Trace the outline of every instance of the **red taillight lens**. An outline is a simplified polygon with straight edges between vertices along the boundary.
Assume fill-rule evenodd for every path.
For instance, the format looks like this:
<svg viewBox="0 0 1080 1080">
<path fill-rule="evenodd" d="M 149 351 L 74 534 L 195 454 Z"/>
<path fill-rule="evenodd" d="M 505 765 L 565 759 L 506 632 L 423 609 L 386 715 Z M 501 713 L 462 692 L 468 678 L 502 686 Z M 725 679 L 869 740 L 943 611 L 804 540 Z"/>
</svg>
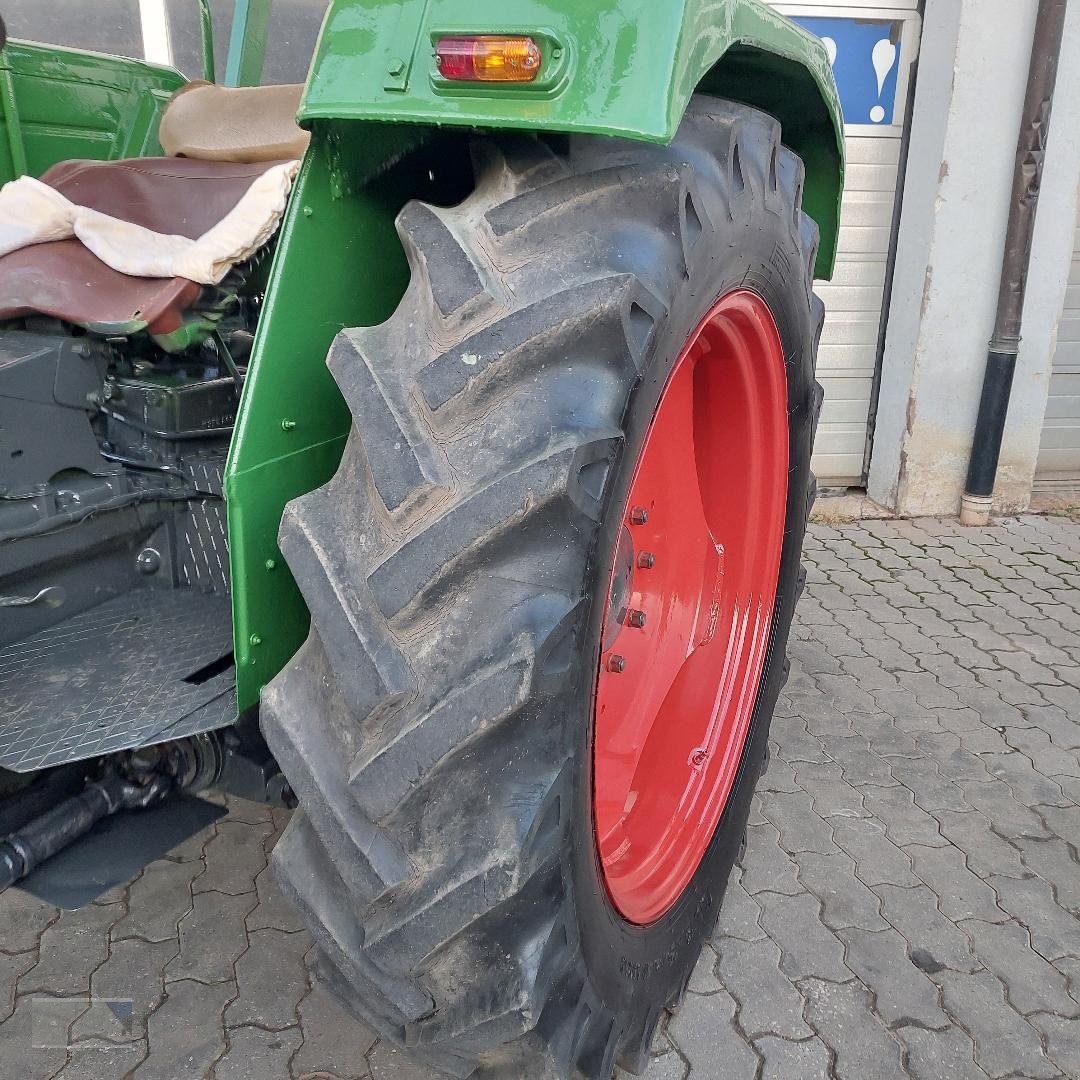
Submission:
<svg viewBox="0 0 1080 1080">
<path fill-rule="evenodd" d="M 436 50 L 437 67 L 441 76 L 447 80 L 469 82 L 532 82 L 537 79 L 542 65 L 542 55 L 539 47 L 532 37 L 483 35 L 464 37 L 449 37 L 439 40 Z"/>
</svg>

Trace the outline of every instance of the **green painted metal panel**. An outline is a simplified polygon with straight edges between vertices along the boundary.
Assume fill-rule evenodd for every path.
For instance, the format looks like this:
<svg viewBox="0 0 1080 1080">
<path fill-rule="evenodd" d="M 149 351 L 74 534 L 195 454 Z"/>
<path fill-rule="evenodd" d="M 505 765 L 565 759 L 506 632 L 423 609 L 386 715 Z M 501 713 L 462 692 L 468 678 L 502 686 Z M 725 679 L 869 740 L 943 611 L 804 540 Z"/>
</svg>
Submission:
<svg viewBox="0 0 1080 1080">
<path fill-rule="evenodd" d="M 210 0 L 196 0 L 199 15 L 202 56 L 203 79 L 209 82 L 216 82 L 214 33 Z"/>
<path fill-rule="evenodd" d="M 336 118 L 595 133 L 667 143 L 673 137 L 692 93 L 701 85 L 773 113 L 784 124 L 785 140 L 807 162 L 807 201 L 822 231 L 819 276 L 830 277 L 835 257 L 844 166 L 844 145 L 841 109 L 827 53 L 819 40 L 756 0 L 593 0 L 587 3 L 553 0 L 334 0 L 326 21 L 300 113 L 302 121 Z M 544 55 L 543 75 L 533 86 L 449 84 L 438 75 L 433 44 L 442 34 L 533 33 Z"/>
<path fill-rule="evenodd" d="M 172 92 L 186 82 L 180 72 L 140 61 L 12 40 L 0 54 L 0 100 L 3 129 L 0 144 L 0 183 L 23 173 L 39 175 L 56 162 L 78 158 L 104 160 L 160 153 L 156 134 L 162 110 Z"/>
<path fill-rule="evenodd" d="M 261 83 L 272 8 L 272 0 L 235 0 L 234 16 L 230 38 L 229 53 L 226 67 L 225 86 L 253 86 Z"/>
<path fill-rule="evenodd" d="M 238 702 L 242 711 L 257 703 L 260 688 L 286 664 L 307 635 L 308 610 L 277 548 L 277 534 L 285 503 L 329 480 L 337 467 L 350 423 L 349 412 L 324 362 L 331 343 L 343 326 L 375 325 L 389 317 L 404 293 L 410 273 L 393 221 L 408 195 L 395 177 L 373 175 L 428 133 L 422 129 L 318 124 L 282 227 L 225 476 L 233 583 Z"/>
</svg>

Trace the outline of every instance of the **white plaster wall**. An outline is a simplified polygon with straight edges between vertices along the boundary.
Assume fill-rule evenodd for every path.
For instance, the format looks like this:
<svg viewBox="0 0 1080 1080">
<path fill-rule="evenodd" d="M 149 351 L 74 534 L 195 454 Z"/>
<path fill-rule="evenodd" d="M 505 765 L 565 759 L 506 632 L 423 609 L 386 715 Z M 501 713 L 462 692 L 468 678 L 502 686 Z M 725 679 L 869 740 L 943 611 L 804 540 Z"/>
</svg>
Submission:
<svg viewBox="0 0 1080 1080">
<path fill-rule="evenodd" d="M 905 515 L 956 513 L 962 495 L 989 339 L 993 329 L 1018 129 L 1026 85 L 1037 0 L 928 0 L 885 354 L 868 493 L 873 499 Z M 1080 153 L 1080 4 L 1071 4 L 1029 288 L 1023 346 L 999 478 L 999 507 L 1013 509 L 1027 504 L 1045 408 L 1056 321 L 1060 316 L 1071 254 L 1071 236 L 1065 222 L 1075 222 Z"/>
</svg>

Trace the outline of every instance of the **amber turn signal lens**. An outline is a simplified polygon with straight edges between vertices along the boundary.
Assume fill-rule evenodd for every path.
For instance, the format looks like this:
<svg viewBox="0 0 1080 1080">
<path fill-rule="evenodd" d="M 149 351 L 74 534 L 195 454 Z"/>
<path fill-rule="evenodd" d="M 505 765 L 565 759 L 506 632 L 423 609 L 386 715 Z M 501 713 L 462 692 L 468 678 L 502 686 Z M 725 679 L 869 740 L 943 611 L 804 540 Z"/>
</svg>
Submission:
<svg viewBox="0 0 1080 1080">
<path fill-rule="evenodd" d="M 439 73 L 444 78 L 451 81 L 478 82 L 528 83 L 536 80 L 541 69 L 542 53 L 532 37 L 483 35 L 485 36 L 449 37 L 439 40 L 436 51 L 436 60 Z"/>
</svg>

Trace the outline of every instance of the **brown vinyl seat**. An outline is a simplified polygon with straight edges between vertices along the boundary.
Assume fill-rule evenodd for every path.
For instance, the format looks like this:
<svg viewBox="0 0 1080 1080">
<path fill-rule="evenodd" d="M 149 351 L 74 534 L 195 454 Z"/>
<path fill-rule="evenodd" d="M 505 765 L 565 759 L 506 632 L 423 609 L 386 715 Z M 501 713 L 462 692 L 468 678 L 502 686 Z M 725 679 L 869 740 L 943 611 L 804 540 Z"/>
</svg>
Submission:
<svg viewBox="0 0 1080 1080">
<path fill-rule="evenodd" d="M 161 233 L 197 239 L 230 213 L 257 177 L 279 162 L 302 157 L 309 137 L 295 122 L 301 87 L 226 88 L 204 83 L 188 85 L 176 94 L 166 108 L 159 135 L 163 146 L 173 157 L 107 161 L 75 160 L 54 165 L 39 178 L 73 202 Z M 184 278 L 140 278 L 122 274 L 102 262 L 76 238 L 28 246 L 0 258 L 0 320 L 40 313 L 104 334 L 129 334 L 145 328 L 158 335 L 178 330 L 184 313 L 197 299 L 202 287 Z"/>
</svg>

